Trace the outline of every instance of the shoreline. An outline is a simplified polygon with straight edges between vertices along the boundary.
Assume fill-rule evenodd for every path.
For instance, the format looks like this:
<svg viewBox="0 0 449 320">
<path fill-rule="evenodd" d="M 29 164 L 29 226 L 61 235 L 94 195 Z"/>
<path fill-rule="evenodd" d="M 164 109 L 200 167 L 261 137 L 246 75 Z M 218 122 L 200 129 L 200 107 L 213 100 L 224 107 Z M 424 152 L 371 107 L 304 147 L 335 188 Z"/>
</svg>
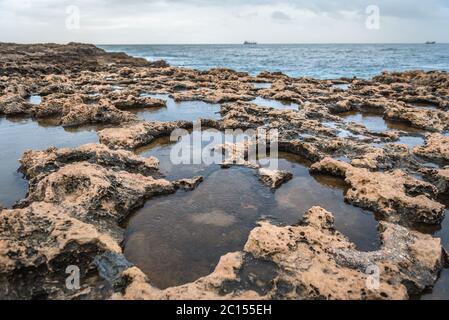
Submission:
<svg viewBox="0 0 449 320">
<path fill-rule="evenodd" d="M 406 299 L 434 285 L 447 257 L 439 240 L 416 230 L 414 224 L 437 226 L 444 220 L 445 208 L 437 199 L 449 191 L 449 136 L 449 76 L 447 72 L 422 72 L 384 73 L 369 80 L 355 79 L 323 80 L 307 78 L 291 78 L 281 73 L 264 72 L 255 77 L 228 69 L 195 70 L 168 66 L 164 61 L 149 62 L 120 53 L 107 53 L 91 45 L 36 45 L 41 49 L 31 53 L 29 46 L 0 44 L 0 75 L 0 114 L 37 119 L 54 118 L 57 126 L 107 125 L 111 127 L 98 130 L 100 143 L 69 149 L 51 148 L 45 151 L 28 151 L 22 156 L 20 170 L 30 181 L 28 197 L 18 202 L 14 209 L 1 211 L 0 244 L 0 296 L 5 298 L 112 299 L 239 299 L 243 298 L 262 299 Z M 312 162 L 311 172 L 342 177 L 351 188 L 344 196 L 347 202 L 380 215 L 379 222 L 383 245 L 377 252 L 360 252 L 345 236 L 334 230 L 334 216 L 323 208 L 315 207 L 308 211 L 298 226 L 277 226 L 265 220 L 251 232 L 242 251 L 223 256 L 213 273 L 189 284 L 163 290 L 153 287 L 143 272 L 126 260 L 120 246 L 124 231 L 118 223 L 157 195 L 174 193 L 181 188 L 191 192 L 202 182 L 200 177 L 171 181 L 161 175 L 158 159 L 138 157 L 132 150 L 146 145 L 178 128 L 190 129 L 194 124 L 190 120 L 147 122 L 127 110 L 165 108 L 167 100 L 142 96 L 143 93 L 166 93 L 176 102 L 197 101 L 220 105 L 221 119 L 202 119 L 204 127 L 219 129 L 256 129 L 263 125 L 280 130 L 280 150 L 298 155 Z M 378 131 L 368 128 L 366 124 L 344 121 L 345 112 L 364 113 L 373 112 L 386 121 L 400 123 L 403 127 Z M 250 286 L 243 276 L 247 270 L 265 262 L 269 263 L 270 279 L 262 288 Z M 74 293 L 64 288 L 65 266 L 81 265 L 85 282 L 83 288 Z M 265 108 L 252 102 L 256 97 L 298 104 L 298 111 Z M 380 276 L 381 290 L 366 289 L 366 270 L 371 264 L 384 270 Z M 409 134 L 408 130 L 417 130 L 425 143 L 411 147 L 404 144 L 393 144 Z M 39 95 L 43 100 L 35 106 L 26 100 L 32 95 Z M 257 88 L 255 83 L 270 83 L 271 87 Z M 438 167 L 427 167 L 422 159 L 434 163 Z M 348 84 L 346 89 L 335 87 Z M 405 287 L 403 281 L 414 285 Z M 418 173 L 423 179 L 414 178 Z"/>
</svg>

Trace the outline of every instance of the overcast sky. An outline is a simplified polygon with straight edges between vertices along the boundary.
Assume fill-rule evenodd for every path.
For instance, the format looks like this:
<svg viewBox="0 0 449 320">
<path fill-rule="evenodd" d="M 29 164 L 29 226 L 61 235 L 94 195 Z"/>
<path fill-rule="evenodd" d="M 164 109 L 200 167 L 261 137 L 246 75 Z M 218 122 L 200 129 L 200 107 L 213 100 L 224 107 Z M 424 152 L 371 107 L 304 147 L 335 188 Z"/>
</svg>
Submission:
<svg viewBox="0 0 449 320">
<path fill-rule="evenodd" d="M 449 42 L 449 0 L 368 0 L 341 0 L 245 0 L 96 0 L 0 0 L 0 41 L 28 43 L 35 42 L 55 42 L 62 43 L 73 41 L 104 44 L 199 43 L 240 43 L 245 40 L 257 41 L 261 43 L 351 43 L 404 42 L 421 43 L 428 40 L 443 42 Z M 376 26 L 376 12 L 372 10 L 372 4 L 379 8 L 380 18 Z"/>
</svg>

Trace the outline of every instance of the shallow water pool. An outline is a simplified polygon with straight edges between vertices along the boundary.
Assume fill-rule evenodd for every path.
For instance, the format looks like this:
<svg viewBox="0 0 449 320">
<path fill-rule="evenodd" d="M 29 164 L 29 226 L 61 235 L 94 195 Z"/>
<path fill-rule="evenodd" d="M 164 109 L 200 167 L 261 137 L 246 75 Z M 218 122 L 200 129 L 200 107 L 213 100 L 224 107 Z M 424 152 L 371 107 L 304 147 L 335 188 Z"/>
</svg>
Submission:
<svg viewBox="0 0 449 320">
<path fill-rule="evenodd" d="M 0 145 L 2 149 L 0 156 L 0 203 L 7 207 L 11 207 L 15 202 L 25 197 L 27 192 L 28 183 L 17 170 L 20 166 L 19 159 L 26 150 L 43 150 L 47 149 L 51 146 L 60 147 L 75 147 L 87 143 L 98 142 L 97 134 L 94 129 L 88 130 L 76 130 L 72 131 L 59 127 L 52 126 L 45 122 L 36 122 L 31 119 L 17 118 L 0 118 Z"/>
<path fill-rule="evenodd" d="M 200 118 L 205 119 L 218 119 L 221 117 L 219 113 L 220 111 L 220 104 L 212 104 L 200 101 L 190 101 L 176 102 L 166 94 L 142 94 L 141 97 L 149 97 L 161 99 L 167 101 L 167 106 L 163 108 L 149 108 L 129 110 L 141 118 L 147 121 L 176 121 L 178 120 L 195 121 Z"/>
<path fill-rule="evenodd" d="M 132 217 L 128 220 L 124 246 L 126 257 L 145 272 L 153 284 L 160 288 L 165 288 L 193 281 L 212 272 L 223 254 L 242 250 L 250 231 L 255 227 L 258 220 L 265 217 L 277 223 L 290 225 L 298 222 L 306 211 L 315 206 L 320 206 L 334 213 L 336 220 L 336 227 L 354 241 L 360 250 L 375 250 L 379 245 L 376 220 L 374 214 L 345 203 L 343 197 L 346 186 L 342 180 L 326 176 L 313 176 L 309 174 L 308 163 L 297 156 L 280 153 L 279 168 L 293 173 L 294 178 L 275 191 L 263 185 L 256 174 L 255 170 L 242 167 L 235 167 L 228 169 L 221 169 L 219 165 L 170 165 L 170 152 L 173 147 L 183 143 L 189 143 L 187 139 L 174 144 L 164 139 L 159 139 L 149 147 L 139 150 L 141 155 L 159 157 L 162 171 L 170 180 L 201 175 L 206 179 L 196 190 L 189 192 L 179 192 L 173 195 L 159 197 L 150 201 Z"/>
<path fill-rule="evenodd" d="M 281 101 L 270 99 L 266 99 L 261 97 L 257 97 L 257 98 L 251 101 L 250 102 L 258 105 L 263 107 L 267 107 L 277 109 L 288 109 L 297 110 L 301 107 L 297 104 L 285 101 Z"/>
</svg>

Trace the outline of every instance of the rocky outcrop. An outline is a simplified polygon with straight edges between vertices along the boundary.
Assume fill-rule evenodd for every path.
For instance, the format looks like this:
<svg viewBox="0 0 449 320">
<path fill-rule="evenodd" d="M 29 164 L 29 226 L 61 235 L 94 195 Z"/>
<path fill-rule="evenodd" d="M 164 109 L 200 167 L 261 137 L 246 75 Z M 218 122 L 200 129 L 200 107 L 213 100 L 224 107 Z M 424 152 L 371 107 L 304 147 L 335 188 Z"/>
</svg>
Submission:
<svg viewBox="0 0 449 320">
<path fill-rule="evenodd" d="M 445 167 L 447 168 L 439 169 L 421 169 L 421 173 L 423 173 L 428 180 L 437 188 L 439 193 L 442 194 L 449 193 L 449 167 Z"/>
<path fill-rule="evenodd" d="M 447 112 L 436 110 L 420 110 L 416 108 L 412 108 L 403 106 L 397 106 L 399 107 L 389 108 L 385 114 L 385 118 L 391 120 L 400 121 L 408 124 L 413 127 L 422 129 L 434 132 L 434 131 L 439 132 L 449 129 L 449 113 Z"/>
<path fill-rule="evenodd" d="M 449 137 L 439 134 L 432 134 L 427 137 L 426 142 L 424 146 L 419 146 L 414 148 L 413 152 L 417 155 L 430 160 L 445 163 L 449 163 Z"/>
<path fill-rule="evenodd" d="M 192 122 L 182 121 L 177 121 L 175 122 L 141 122 L 128 125 L 118 128 L 104 129 L 98 133 L 100 140 L 100 142 L 114 149 L 121 148 L 131 150 L 150 143 L 155 139 L 159 137 L 171 135 L 174 130 L 179 129 L 190 129 L 194 126 Z"/>
<path fill-rule="evenodd" d="M 32 106 L 22 97 L 18 95 L 12 94 L 6 94 L 8 95 L 0 96 L 0 114 L 9 115 L 16 115 L 27 114 L 31 108 Z"/>
<path fill-rule="evenodd" d="M 80 276 L 84 278 L 95 271 L 92 258 L 107 251 L 120 252 L 120 247 L 117 242 L 105 233 L 101 232 L 91 224 L 83 222 L 76 218 L 69 212 L 56 204 L 38 202 L 22 209 L 0 211 L 0 231 L 2 235 L 0 242 L 0 298 L 5 299 L 69 299 L 74 292 L 66 288 L 66 270 L 70 265 L 80 271 Z M 92 294 L 90 287 L 81 288 L 86 291 L 91 298 L 106 298 Z M 96 284 L 101 284 L 101 279 L 94 276 L 91 280 Z"/>
<path fill-rule="evenodd" d="M 263 183 L 269 186 L 273 189 L 276 189 L 286 182 L 292 179 L 293 177 L 292 173 L 282 170 L 274 170 L 266 168 L 262 168 L 258 170 L 258 172 L 259 176 Z"/>
<path fill-rule="evenodd" d="M 432 185 L 416 179 L 399 170 L 388 172 L 371 172 L 366 169 L 354 167 L 347 163 L 329 158 L 325 158 L 320 162 L 314 164 L 311 168 L 312 173 L 318 173 L 334 175 L 344 178 L 349 187 L 345 195 L 345 199 L 349 202 L 355 205 L 381 214 L 387 220 L 393 222 L 400 222 L 406 224 L 410 222 L 417 222 L 431 224 L 437 224 L 441 223 L 445 216 L 444 211 L 444 206 L 431 198 L 437 193 Z"/>
<path fill-rule="evenodd" d="M 159 173 L 159 160 L 153 157 L 145 158 L 139 157 L 132 153 L 124 150 L 114 151 L 101 144 L 88 144 L 75 149 L 67 148 L 58 149 L 54 147 L 48 149 L 44 151 L 26 151 L 20 160 L 22 165 L 19 170 L 30 180 L 56 171 L 68 164 L 79 162 L 86 162 L 100 165 L 118 171 L 124 171 L 141 174 L 148 176 L 157 176 Z"/>
<path fill-rule="evenodd" d="M 63 110 L 63 115 L 61 119 L 61 125 L 66 127 L 73 126 L 77 126 L 93 124 L 111 124 L 118 125 L 122 123 L 130 122 L 139 120 L 136 116 L 128 112 L 121 111 L 111 105 L 106 104 L 100 105 L 94 105 L 78 104 L 69 106 L 68 108 Z"/>
<path fill-rule="evenodd" d="M 122 53 L 107 53 L 103 50 L 95 46 L 90 44 L 70 43 L 66 45 L 48 44 L 22 44 L 0 43 L 0 76 L 15 74 L 25 75 L 48 74 L 63 74 L 67 72 L 79 72 L 83 70 L 87 70 L 96 71 L 105 70 L 112 64 L 116 66 L 145 67 L 150 67 L 151 63 L 142 58 L 134 58 Z"/>
<path fill-rule="evenodd" d="M 293 78 L 281 73 L 263 72 L 256 77 L 224 68 L 203 71 L 168 66 L 164 61 L 150 62 L 121 53 L 108 53 L 91 45 L 71 43 L 64 46 L 51 44 L 31 45 L 0 44 L 0 115 L 50 119 L 55 126 L 107 125 L 99 134 L 102 144 L 68 149 L 51 148 L 44 151 L 27 151 L 22 158 L 20 171 L 30 180 L 29 194 L 11 210 L 0 209 L 0 298 L 39 299 L 195 299 L 405 299 L 433 285 L 442 264 L 440 240 L 405 228 L 415 223 L 438 224 L 444 217 L 444 207 L 435 200 L 437 196 L 444 198 L 448 190 L 448 137 L 438 133 L 449 131 L 449 74 L 445 72 L 427 72 L 417 71 L 382 74 L 370 80 L 355 79 L 323 80 L 307 78 Z M 224 255 L 214 273 L 193 283 L 165 290 L 157 290 L 141 271 L 126 260 L 119 245 L 124 234 L 118 223 L 155 195 L 172 193 L 179 189 L 192 190 L 203 180 L 202 176 L 168 182 L 159 172 L 157 159 L 138 157 L 129 151 L 148 144 L 158 137 L 169 136 L 176 129 L 192 129 L 192 122 L 144 122 L 126 109 L 164 108 L 166 101 L 149 97 L 149 93 L 168 95 L 176 101 L 201 101 L 211 103 L 222 103 L 220 120 L 201 120 L 202 126 L 221 130 L 230 129 L 277 130 L 279 150 L 298 155 L 313 163 L 312 172 L 331 174 L 344 178 L 349 187 L 344 196 L 349 203 L 375 212 L 382 221 L 379 226 L 384 245 L 376 252 L 361 252 L 334 228 L 332 215 L 320 208 L 313 208 L 299 225 L 282 227 L 263 221 L 251 234 L 243 251 Z M 345 120 L 348 111 L 364 113 L 369 112 L 400 124 L 384 132 L 370 130 L 362 124 Z M 275 189 L 293 177 L 289 172 L 267 169 L 250 163 L 245 155 L 239 164 L 254 168 L 264 184 Z M 77 266 L 84 280 L 80 290 L 70 290 L 65 286 L 67 266 Z M 258 97 L 297 104 L 298 110 L 267 108 L 251 102 Z M 426 144 L 413 148 L 397 143 L 400 138 L 416 132 L 427 138 Z M 379 288 L 372 288 L 368 270 L 380 271 Z M 39 94 L 43 101 L 33 105 L 28 97 Z M 254 83 L 271 83 L 268 87 L 256 87 Z M 413 175 L 421 175 L 428 183 L 415 179 Z M 337 88 L 335 84 L 347 84 L 348 88 Z"/>
<path fill-rule="evenodd" d="M 108 269 L 102 255 L 117 257 L 122 254 L 120 244 L 124 231 L 119 227 L 119 223 L 152 196 L 174 193 L 179 188 L 190 190 L 194 188 L 203 180 L 200 176 L 190 180 L 170 181 L 163 179 L 158 171 L 158 160 L 153 158 L 141 158 L 128 151 L 113 151 L 102 145 L 86 145 L 76 149 L 59 149 L 51 148 L 45 151 L 27 151 L 21 160 L 21 170 L 31 180 L 27 198 L 19 202 L 13 210 L 1 210 L 0 218 L 0 299 L 76 299 L 81 297 L 90 299 L 107 298 L 116 290 L 115 284 L 105 279 L 104 274 Z M 75 268 L 83 280 L 83 287 L 73 290 L 66 286 L 68 268 Z M 115 270 L 118 266 L 110 266 Z M 123 259 L 117 258 L 118 263 Z"/>
<path fill-rule="evenodd" d="M 435 282 L 442 267 L 442 248 L 439 240 L 407 229 L 398 225 L 382 222 L 380 229 L 383 242 L 381 249 L 374 252 L 361 252 L 343 235 L 334 229 L 334 219 L 332 214 L 319 207 L 314 207 L 306 214 L 302 223 L 297 226 L 279 227 L 263 221 L 251 233 L 243 251 L 224 255 L 213 273 L 192 283 L 164 290 L 157 290 L 140 270 L 134 267 L 125 271 L 123 275 L 128 284 L 122 293 L 114 294 L 113 299 L 298 299 L 338 299 L 342 300 L 375 299 L 406 299 L 430 286 Z"/>
<path fill-rule="evenodd" d="M 261 181 L 266 185 L 273 189 L 278 189 L 279 187 L 293 178 L 293 174 L 288 171 L 262 167 L 260 161 L 258 161 L 256 152 L 257 148 L 257 141 L 249 139 L 239 143 L 228 143 L 216 146 L 215 150 L 223 153 L 224 159 L 221 164 L 222 168 L 228 168 L 232 166 L 242 166 L 257 170 L 257 173 Z"/>
</svg>

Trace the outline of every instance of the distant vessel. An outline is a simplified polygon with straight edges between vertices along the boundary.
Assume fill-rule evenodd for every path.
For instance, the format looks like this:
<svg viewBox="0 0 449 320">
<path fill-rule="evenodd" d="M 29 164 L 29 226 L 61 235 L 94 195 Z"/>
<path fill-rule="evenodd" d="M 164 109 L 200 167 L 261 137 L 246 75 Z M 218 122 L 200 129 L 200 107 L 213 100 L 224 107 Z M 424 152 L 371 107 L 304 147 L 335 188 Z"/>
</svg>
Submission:
<svg viewBox="0 0 449 320">
<path fill-rule="evenodd" d="M 434 41 L 427 41 L 426 44 L 436 44 L 436 42 Z"/>
<path fill-rule="evenodd" d="M 257 45 L 257 42 L 254 42 L 246 41 L 245 40 L 244 45 Z"/>
</svg>

